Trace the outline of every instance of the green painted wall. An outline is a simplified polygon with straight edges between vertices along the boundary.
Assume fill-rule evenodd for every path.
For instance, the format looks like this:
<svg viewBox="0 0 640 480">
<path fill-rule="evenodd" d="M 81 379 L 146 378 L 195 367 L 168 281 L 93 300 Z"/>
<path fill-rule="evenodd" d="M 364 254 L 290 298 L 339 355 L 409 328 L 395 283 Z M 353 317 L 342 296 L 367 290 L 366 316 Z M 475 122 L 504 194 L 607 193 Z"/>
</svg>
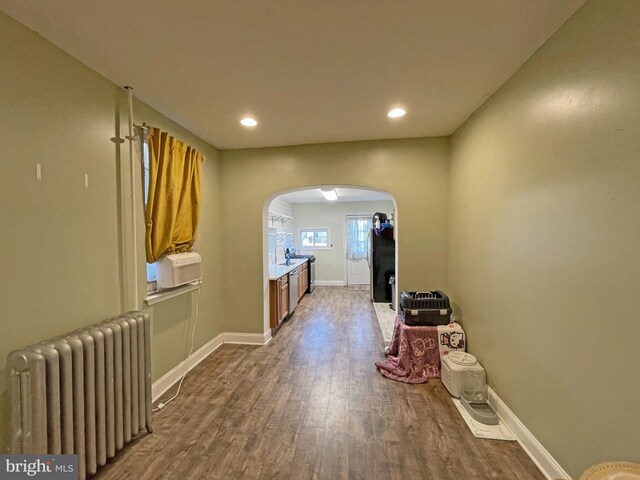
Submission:
<svg viewBox="0 0 640 480">
<path fill-rule="evenodd" d="M 122 90 L 19 23 L 0 12 L 0 143 L 0 188 L 3 198 L 0 214 L 0 266 L 0 453 L 8 446 L 8 409 L 6 356 L 13 349 L 105 319 L 123 311 L 120 257 L 120 239 L 118 214 L 120 168 L 129 161 L 127 144 L 117 145 L 110 138 L 126 134 L 126 97 Z M 196 349 L 221 331 L 218 321 L 220 306 L 220 233 L 213 222 L 220 208 L 220 183 L 218 153 L 214 148 L 147 106 L 136 101 L 136 123 L 144 121 L 167 130 L 203 151 L 208 158 L 204 168 L 201 240 L 205 278 L 200 301 L 200 319 L 196 333 Z M 181 361 L 185 352 L 179 336 L 194 312 L 188 294 L 150 308 L 153 318 L 153 378 L 158 378 Z M 143 224 L 141 196 L 139 200 L 139 239 L 142 253 Z M 36 163 L 42 163 L 42 181 L 35 179 Z M 144 289 L 144 262 L 141 254 L 140 283 Z M 89 173 L 89 189 L 84 188 L 84 173 Z"/>
<path fill-rule="evenodd" d="M 505 402 L 569 473 L 576 476 L 592 463 L 622 459 L 640 462 L 640 329 L 639 325 L 640 211 L 640 2 L 633 0 L 595 0 L 582 7 L 453 137 L 450 198 L 450 293 L 462 315 L 471 350 L 486 367 L 491 384 Z"/>
<path fill-rule="evenodd" d="M 222 193 L 223 265 L 224 331 L 245 332 L 262 332 L 265 328 L 263 315 L 265 287 L 263 280 L 263 211 L 265 204 L 279 193 L 301 187 L 324 185 L 350 185 L 376 188 L 392 194 L 397 203 L 399 269 L 398 273 L 399 287 L 405 289 L 419 284 L 427 288 L 440 288 L 447 283 L 447 205 L 449 140 L 445 138 L 426 138 L 342 143 L 225 151 L 221 152 L 223 187 Z"/>
</svg>

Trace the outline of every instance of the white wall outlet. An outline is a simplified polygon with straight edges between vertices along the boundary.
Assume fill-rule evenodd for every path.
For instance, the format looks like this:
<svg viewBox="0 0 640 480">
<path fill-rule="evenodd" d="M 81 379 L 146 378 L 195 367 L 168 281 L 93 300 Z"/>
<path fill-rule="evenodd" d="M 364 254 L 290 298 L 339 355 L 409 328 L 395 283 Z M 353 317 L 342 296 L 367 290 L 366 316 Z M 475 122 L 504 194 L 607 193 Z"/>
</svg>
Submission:
<svg viewBox="0 0 640 480">
<path fill-rule="evenodd" d="M 36 164 L 36 178 L 37 180 L 41 180 L 42 178 L 42 173 L 41 164 L 37 163 L 39 164 Z"/>
<path fill-rule="evenodd" d="M 84 184 L 85 188 L 89 188 L 89 176 L 86 172 L 84 175 Z"/>
</svg>

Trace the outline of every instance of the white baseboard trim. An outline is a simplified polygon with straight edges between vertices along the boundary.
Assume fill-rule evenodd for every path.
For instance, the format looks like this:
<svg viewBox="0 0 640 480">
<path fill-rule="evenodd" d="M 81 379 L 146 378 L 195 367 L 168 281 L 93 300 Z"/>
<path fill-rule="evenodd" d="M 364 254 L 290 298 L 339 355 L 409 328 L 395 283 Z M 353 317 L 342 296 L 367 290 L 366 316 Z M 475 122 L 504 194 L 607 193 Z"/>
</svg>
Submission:
<svg viewBox="0 0 640 480">
<path fill-rule="evenodd" d="M 224 332 L 223 335 L 223 343 L 236 344 L 259 345 L 265 345 L 271 338 L 271 331 L 261 333 L 246 333 Z M 268 338 L 266 337 L 268 332 Z"/>
<path fill-rule="evenodd" d="M 498 396 L 492 388 L 488 387 L 488 399 L 489 403 L 496 411 L 498 415 L 515 436 L 517 441 L 526 453 L 530 457 L 547 480 L 564 479 L 570 479 L 570 476 L 525 426 L 520 420 Z"/>
<path fill-rule="evenodd" d="M 315 282 L 316 286 L 344 286 L 345 282 L 342 280 L 324 281 L 316 280 Z"/>
<path fill-rule="evenodd" d="M 152 386 L 152 402 L 154 402 L 159 398 L 177 382 L 178 382 L 184 373 L 186 368 L 187 372 L 191 370 L 201 362 L 214 351 L 223 344 L 223 334 L 221 333 L 204 345 L 190 356 L 160 378 Z"/>
<path fill-rule="evenodd" d="M 242 333 L 224 332 L 218 335 L 204 345 L 190 356 L 153 383 L 152 388 L 152 402 L 156 402 L 163 394 L 179 381 L 185 372 L 185 367 L 187 372 L 189 372 L 224 343 L 234 344 L 265 345 L 271 340 L 271 331 L 268 330 L 263 333 Z"/>
</svg>

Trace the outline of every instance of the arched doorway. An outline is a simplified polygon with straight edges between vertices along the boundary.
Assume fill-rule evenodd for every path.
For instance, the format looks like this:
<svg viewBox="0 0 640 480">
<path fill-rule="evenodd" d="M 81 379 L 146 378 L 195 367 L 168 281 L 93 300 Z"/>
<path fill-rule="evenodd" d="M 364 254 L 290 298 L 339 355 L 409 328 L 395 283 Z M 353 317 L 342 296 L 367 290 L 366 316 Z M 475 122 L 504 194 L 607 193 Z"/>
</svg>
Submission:
<svg viewBox="0 0 640 480">
<path fill-rule="evenodd" d="M 398 210 L 395 198 L 387 191 L 354 185 L 311 185 L 274 193 L 265 201 L 263 209 L 263 291 L 264 331 L 271 329 L 270 308 L 270 277 L 282 272 L 279 264 L 284 262 L 284 251 L 295 249 L 297 254 L 314 255 L 316 286 L 350 286 L 371 289 L 369 259 L 362 256 L 363 227 L 367 229 L 365 242 L 367 246 L 373 214 L 377 212 L 385 213 L 393 226 L 387 233 L 392 232 L 394 248 L 389 270 L 398 283 L 398 251 L 396 247 L 398 238 Z M 389 274 L 381 273 L 376 268 L 376 284 L 389 280 Z M 330 200 L 325 197 L 333 192 L 337 195 L 337 199 Z M 359 236 L 359 241 L 353 242 L 354 235 Z"/>
</svg>

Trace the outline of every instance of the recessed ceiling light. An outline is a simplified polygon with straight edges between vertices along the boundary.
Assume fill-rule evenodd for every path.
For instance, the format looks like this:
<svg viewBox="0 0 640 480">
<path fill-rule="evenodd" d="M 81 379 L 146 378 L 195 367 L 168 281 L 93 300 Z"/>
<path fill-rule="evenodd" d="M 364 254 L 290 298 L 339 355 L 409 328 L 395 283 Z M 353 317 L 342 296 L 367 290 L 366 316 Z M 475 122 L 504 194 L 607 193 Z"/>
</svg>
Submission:
<svg viewBox="0 0 640 480">
<path fill-rule="evenodd" d="M 327 200 L 332 201 L 333 201 L 337 200 L 338 196 L 336 191 L 333 187 L 329 189 L 321 189 L 321 192 Z"/>
<path fill-rule="evenodd" d="M 406 112 L 404 109 L 400 108 L 394 108 L 388 112 L 388 117 L 393 118 L 398 118 L 403 116 L 407 113 Z"/>
<path fill-rule="evenodd" d="M 239 122 L 243 125 L 248 127 L 252 127 L 257 126 L 258 123 L 254 118 L 248 117 L 244 118 Z"/>
</svg>

